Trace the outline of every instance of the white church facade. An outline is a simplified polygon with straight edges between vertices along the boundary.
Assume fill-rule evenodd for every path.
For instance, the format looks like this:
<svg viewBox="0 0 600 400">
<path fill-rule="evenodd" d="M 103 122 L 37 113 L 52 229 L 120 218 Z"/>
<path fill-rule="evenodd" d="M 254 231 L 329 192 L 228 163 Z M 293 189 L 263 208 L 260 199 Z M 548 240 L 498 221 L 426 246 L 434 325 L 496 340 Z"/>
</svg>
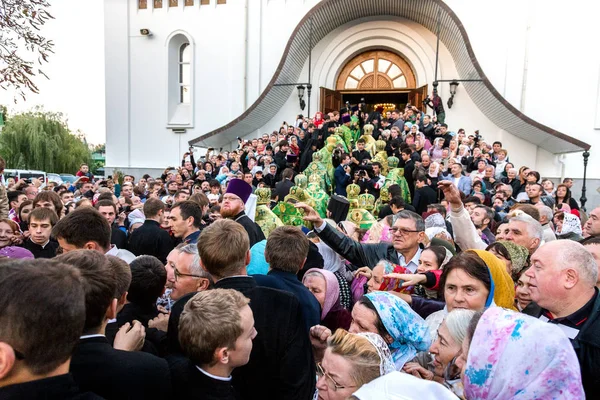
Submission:
<svg viewBox="0 0 600 400">
<path fill-rule="evenodd" d="M 600 204 L 596 183 L 600 176 L 600 156 L 592 147 L 600 130 L 600 54 L 593 42 L 596 35 L 593 9 L 578 14 L 579 21 L 565 28 L 564 3 L 536 0 L 296 0 L 105 0 L 105 48 L 107 171 L 117 168 L 134 174 L 155 173 L 179 163 L 188 146 L 230 149 L 236 146 L 237 136 L 250 138 L 279 129 L 283 121 L 292 122 L 298 114 L 313 115 L 317 111 L 337 108 L 345 102 L 365 98 L 369 102 L 403 104 L 409 101 L 419 106 L 424 94 L 431 93 L 435 81 L 444 103 L 450 98 L 450 80 L 459 81 L 451 108 L 446 107 L 446 120 L 452 132 L 464 127 L 468 135 L 478 129 L 486 142 L 501 141 L 515 165 L 525 165 L 557 181 L 565 176 L 576 178 L 575 194 L 578 199 L 584 171 L 583 152 L 589 150 L 587 197 L 589 206 Z M 305 87 L 302 111 L 297 89 L 300 84 Z M 600 8 L 595 2 L 587 2 L 588 6 Z"/>
</svg>

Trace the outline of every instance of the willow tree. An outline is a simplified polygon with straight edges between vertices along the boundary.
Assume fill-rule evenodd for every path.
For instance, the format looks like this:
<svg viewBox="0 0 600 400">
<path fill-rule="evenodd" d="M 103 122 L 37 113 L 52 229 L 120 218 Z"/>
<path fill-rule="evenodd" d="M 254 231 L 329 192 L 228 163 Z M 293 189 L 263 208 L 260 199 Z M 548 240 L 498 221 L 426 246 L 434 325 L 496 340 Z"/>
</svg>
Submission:
<svg viewBox="0 0 600 400">
<path fill-rule="evenodd" d="M 34 169 L 49 172 L 69 172 L 73 173 L 78 170 L 81 163 L 89 163 L 91 158 L 90 152 L 86 144 L 79 137 L 72 134 L 60 113 L 51 113 L 38 110 L 24 113 L 13 116 L 9 119 L 0 134 L 0 154 L 6 161 L 7 169 Z"/>
</svg>

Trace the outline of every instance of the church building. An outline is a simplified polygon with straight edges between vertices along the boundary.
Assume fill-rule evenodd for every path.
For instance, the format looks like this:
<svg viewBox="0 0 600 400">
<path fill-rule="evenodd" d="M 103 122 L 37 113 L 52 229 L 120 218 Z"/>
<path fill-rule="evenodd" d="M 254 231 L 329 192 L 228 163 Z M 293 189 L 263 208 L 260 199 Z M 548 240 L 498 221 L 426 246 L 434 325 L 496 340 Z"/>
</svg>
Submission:
<svg viewBox="0 0 600 400">
<path fill-rule="evenodd" d="M 197 160 L 208 148 L 229 149 L 237 147 L 237 137 L 252 138 L 279 130 L 284 120 L 292 125 L 299 114 L 313 117 L 316 111 L 338 110 L 346 104 L 384 105 L 392 109 L 409 103 L 423 109 L 423 99 L 436 87 L 443 101 L 450 132 L 463 128 L 468 135 L 478 130 L 486 142 L 501 141 L 514 165 L 525 165 L 556 182 L 565 177 L 575 178 L 574 195 L 580 197 L 586 159 L 588 207 L 599 204 L 600 155 L 590 149 L 600 131 L 600 54 L 595 43 L 597 10 L 578 9 L 576 20 L 565 14 L 565 3 L 536 0 L 114 0 L 105 0 L 106 157 L 107 171 L 117 169 L 139 176 L 144 173 L 158 174 L 168 166 L 176 166 L 190 145 L 194 146 Z M 591 8 L 600 8 L 596 2 L 586 2 Z"/>
</svg>

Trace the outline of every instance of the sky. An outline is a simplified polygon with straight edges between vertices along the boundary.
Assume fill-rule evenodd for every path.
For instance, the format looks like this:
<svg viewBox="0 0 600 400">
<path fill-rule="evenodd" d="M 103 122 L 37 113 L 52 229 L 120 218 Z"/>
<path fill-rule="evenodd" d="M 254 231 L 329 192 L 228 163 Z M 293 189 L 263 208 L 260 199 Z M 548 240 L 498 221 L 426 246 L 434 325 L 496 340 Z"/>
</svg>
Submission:
<svg viewBox="0 0 600 400">
<path fill-rule="evenodd" d="M 80 130 L 84 133 L 89 144 L 100 144 L 105 142 L 104 53 L 104 16 L 102 0 L 51 0 L 49 11 L 56 19 L 46 23 L 42 29 L 42 35 L 54 41 L 54 53 L 49 58 L 49 62 L 40 68 L 50 79 L 40 76 L 36 77 L 34 81 L 40 90 L 39 94 L 28 93 L 24 102 L 19 96 L 14 104 L 15 92 L 0 90 L 0 103 L 7 106 L 10 114 L 28 110 L 40 104 L 47 111 L 61 112 L 66 115 L 69 127 L 73 132 Z"/>
</svg>

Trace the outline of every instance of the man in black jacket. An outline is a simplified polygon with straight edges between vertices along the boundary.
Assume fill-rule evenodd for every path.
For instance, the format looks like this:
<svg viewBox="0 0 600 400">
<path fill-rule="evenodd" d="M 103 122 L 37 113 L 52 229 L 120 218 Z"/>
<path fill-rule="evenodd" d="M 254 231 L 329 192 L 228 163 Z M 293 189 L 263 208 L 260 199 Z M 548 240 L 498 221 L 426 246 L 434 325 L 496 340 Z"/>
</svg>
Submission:
<svg viewBox="0 0 600 400">
<path fill-rule="evenodd" d="M 429 205 L 436 203 L 437 199 L 436 191 L 427 185 L 427 177 L 420 174 L 416 179 L 416 188 L 413 200 L 413 206 L 415 209 L 417 214 L 421 215 L 426 212 Z"/>
<path fill-rule="evenodd" d="M 282 399 L 301 399 L 308 400 L 313 398 L 315 385 L 315 366 L 311 346 L 302 315 L 302 309 L 298 300 L 294 295 L 279 290 L 257 286 L 256 281 L 246 273 L 246 267 L 250 261 L 249 240 L 242 226 L 224 218 L 215 222 L 204 230 L 198 243 L 201 266 L 208 271 L 216 281 L 215 288 L 234 289 L 240 292 L 250 299 L 250 307 L 253 312 L 257 334 L 248 364 L 233 371 L 233 385 L 243 398 Z M 227 245 L 227 251 L 223 251 L 223 245 Z"/>
<path fill-rule="evenodd" d="M 304 203 L 298 203 L 296 207 L 302 209 L 305 215 L 304 219 L 313 223 L 316 232 L 320 239 L 332 249 L 352 264 L 374 268 L 381 259 L 407 267 L 413 274 L 417 270 L 422 249 L 421 244 L 425 237 L 425 225 L 422 217 L 411 211 L 405 210 L 401 211 L 395 215 L 393 226 L 389 229 L 393 237 L 393 243 L 362 244 L 353 240 L 332 226 L 325 222 L 313 208 Z"/>
<path fill-rule="evenodd" d="M 22 246 L 33 254 L 35 258 L 51 258 L 55 257 L 59 246 L 57 242 L 51 238 L 51 233 L 53 226 L 57 223 L 59 218 L 52 209 L 40 207 L 35 209 L 30 213 L 29 220 L 29 227 L 30 237 L 25 240 Z"/>
<path fill-rule="evenodd" d="M 582 382 L 587 398 L 595 398 L 600 392 L 600 298 L 596 285 L 598 273 L 598 267 L 591 253 L 587 251 L 583 245 L 571 240 L 558 240 L 548 242 L 537 250 L 531 257 L 531 267 L 525 273 L 529 278 L 531 298 L 540 308 L 529 308 L 535 311 L 534 317 L 559 326 L 570 339 L 580 364 Z"/>
<path fill-rule="evenodd" d="M 406 180 L 411 194 L 411 198 L 414 198 L 414 194 L 415 190 L 414 183 L 413 172 L 415 168 L 415 165 L 411 158 L 411 155 L 413 151 L 409 148 L 404 148 L 401 153 L 402 160 L 404 161 L 404 176 Z"/>
<path fill-rule="evenodd" d="M 119 228 L 118 224 L 115 224 L 115 220 L 118 214 L 116 204 L 109 200 L 100 200 L 95 204 L 95 208 L 106 218 L 109 223 L 111 227 L 111 232 L 110 243 L 114 245 L 120 249 L 127 249 L 127 236 L 125 232 Z"/>
<path fill-rule="evenodd" d="M 143 211 L 146 218 L 142 226 L 135 230 L 131 235 L 129 245 L 129 250 L 137 256 L 144 255 L 151 255 L 157 258 L 164 264 L 169 253 L 174 247 L 173 242 L 167 231 L 161 228 L 161 224 L 163 223 L 165 206 L 161 200 L 154 198 L 148 198 L 144 204 Z"/>
<path fill-rule="evenodd" d="M 75 266 L 80 272 L 84 284 L 86 317 L 82 335 L 73 353 L 70 369 L 76 382 L 81 389 L 91 391 L 107 399 L 134 398 L 171 398 L 171 384 L 169 368 L 165 360 L 146 353 L 116 350 L 112 348 L 104 334 L 107 322 L 116 317 L 117 300 L 115 296 L 117 284 L 106 256 L 97 251 L 85 250 L 75 250 L 56 258 L 56 260 Z M 135 332 L 143 332 L 143 327 L 138 323 Z M 57 326 L 55 323 L 47 326 Z"/>
<path fill-rule="evenodd" d="M 101 399 L 92 393 L 81 393 L 69 373 L 69 363 L 73 349 L 77 343 L 85 322 L 85 301 L 84 286 L 76 269 L 69 265 L 48 260 L 29 260 L 25 262 L 13 260 L 4 261 L 0 270 L 0 332 L 0 358 L 2 365 L 0 372 L 0 399 L 47 399 L 51 400 L 66 399 Z"/>
<path fill-rule="evenodd" d="M 279 201 L 284 201 L 284 198 L 288 195 L 291 188 L 295 184 L 292 180 L 294 175 L 294 171 L 290 168 L 286 168 L 283 172 L 281 176 L 282 180 L 276 183 L 275 186 L 276 193 Z"/>
<path fill-rule="evenodd" d="M 265 239 L 264 234 L 259 226 L 245 214 L 245 204 L 250 196 L 252 189 L 250 185 L 241 179 L 232 179 L 229 184 L 223 198 L 220 213 L 222 217 L 231 219 L 243 226 L 247 233 L 250 241 L 250 247 L 260 241 Z"/>
</svg>

